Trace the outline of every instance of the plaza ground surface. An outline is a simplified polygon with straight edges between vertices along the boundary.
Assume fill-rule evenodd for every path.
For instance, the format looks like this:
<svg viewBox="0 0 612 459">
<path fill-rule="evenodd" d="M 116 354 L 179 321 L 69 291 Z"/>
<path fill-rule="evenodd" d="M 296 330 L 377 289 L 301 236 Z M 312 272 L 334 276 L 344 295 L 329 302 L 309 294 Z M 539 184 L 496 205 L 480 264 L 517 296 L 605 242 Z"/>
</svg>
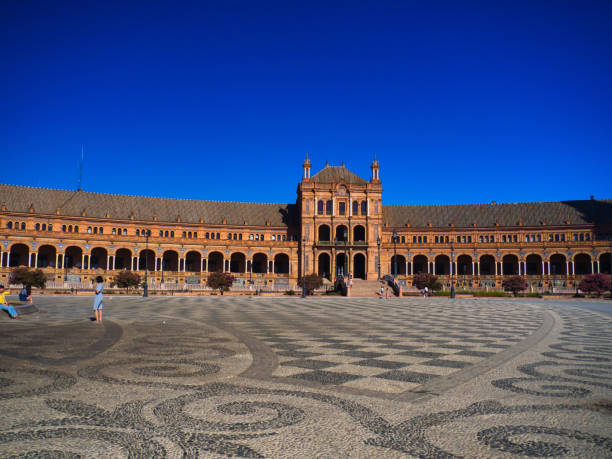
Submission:
<svg viewBox="0 0 612 459">
<path fill-rule="evenodd" d="M 612 457 L 612 301 L 556 301 L 499 299 L 395 298 L 389 300 L 357 298 L 152 297 L 148 299 L 118 296 L 104 298 L 104 324 L 90 322 L 92 297 L 42 297 L 35 300 L 40 311 L 17 320 L 0 319 L 0 457 L 337 457 Z"/>
</svg>

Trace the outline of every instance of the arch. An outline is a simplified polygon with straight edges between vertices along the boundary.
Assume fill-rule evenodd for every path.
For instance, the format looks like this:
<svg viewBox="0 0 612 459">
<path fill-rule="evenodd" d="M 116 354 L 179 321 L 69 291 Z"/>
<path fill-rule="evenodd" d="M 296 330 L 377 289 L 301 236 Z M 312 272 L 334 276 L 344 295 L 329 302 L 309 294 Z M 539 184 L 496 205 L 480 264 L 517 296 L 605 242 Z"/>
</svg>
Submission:
<svg viewBox="0 0 612 459">
<path fill-rule="evenodd" d="M 261 253 L 257 253 L 253 256 L 252 263 L 252 269 L 253 273 L 268 273 L 268 258 L 266 254 Z"/>
<path fill-rule="evenodd" d="M 590 255 L 583 253 L 581 253 L 574 256 L 574 272 L 573 274 L 577 275 L 581 275 L 592 274 L 592 260 Z"/>
<path fill-rule="evenodd" d="M 391 259 L 391 273 L 393 274 L 402 275 L 406 275 L 406 258 L 402 255 L 397 255 L 397 274 L 395 271 L 395 264 L 396 256 L 392 256 Z"/>
<path fill-rule="evenodd" d="M 9 267 L 28 266 L 29 256 L 29 248 L 26 244 L 16 243 L 11 246 L 9 254 Z"/>
<path fill-rule="evenodd" d="M 191 272 L 201 272 L 202 261 L 201 263 L 202 258 L 200 253 L 196 251 L 188 251 L 185 257 L 185 270 Z"/>
<path fill-rule="evenodd" d="M 116 250 L 114 258 L 114 269 L 121 270 L 132 270 L 132 253 L 130 249 L 125 248 L 121 248 Z"/>
<path fill-rule="evenodd" d="M 365 228 L 361 225 L 356 225 L 353 229 L 353 240 L 357 242 L 364 241 L 366 240 L 366 233 Z"/>
<path fill-rule="evenodd" d="M 526 257 L 525 261 L 526 267 L 526 275 L 542 275 L 542 257 L 537 254 L 531 254 Z"/>
<path fill-rule="evenodd" d="M 413 274 L 424 273 L 428 272 L 428 268 L 427 266 L 428 262 L 428 258 L 424 255 L 417 255 L 413 257 Z"/>
<path fill-rule="evenodd" d="M 331 274 L 330 255 L 325 252 L 319 254 L 318 261 L 318 275 L 327 279 L 331 281 Z"/>
<path fill-rule="evenodd" d="M 276 254 L 274 258 L 274 273 L 281 274 L 289 274 L 289 255 L 282 253 L 280 254 Z"/>
<path fill-rule="evenodd" d="M 496 263 L 495 259 L 492 255 L 486 254 L 480 257 L 479 265 L 480 269 L 480 275 L 494 275 L 496 271 L 495 270 L 495 263 Z"/>
<path fill-rule="evenodd" d="M 442 254 L 437 256 L 436 256 L 434 261 L 435 265 L 435 275 L 450 275 L 450 258 L 446 255 Z"/>
<path fill-rule="evenodd" d="M 231 253 L 230 260 L 230 272 L 239 273 L 244 273 L 246 270 L 246 257 L 243 253 L 239 252 Z"/>
<path fill-rule="evenodd" d="M 458 257 L 456 261 L 457 275 L 473 275 L 473 261 L 471 255 L 463 254 Z"/>
<path fill-rule="evenodd" d="M 341 252 L 336 254 L 336 275 L 341 276 L 345 274 L 347 274 L 346 264 L 346 260 L 345 256 L 343 252 Z"/>
<path fill-rule="evenodd" d="M 224 258 L 222 253 L 214 251 L 216 252 L 211 252 L 208 256 L 208 272 L 219 272 L 224 270 L 223 263 L 224 265 Z"/>
<path fill-rule="evenodd" d="M 99 269 L 108 270 L 108 253 L 107 249 L 99 247 L 91 249 L 90 256 L 90 261 L 89 265 L 90 269 Z"/>
<path fill-rule="evenodd" d="M 566 266 L 567 268 L 566 262 L 567 260 L 564 254 L 555 254 L 550 257 L 550 275 L 567 275 Z"/>
<path fill-rule="evenodd" d="M 513 254 L 507 254 L 502 257 L 503 275 L 519 275 L 518 257 Z"/>
<path fill-rule="evenodd" d="M 601 273 L 610 274 L 611 272 L 611 254 L 609 253 L 602 253 L 599 257 L 599 261 L 598 265 L 600 274 Z"/>
<path fill-rule="evenodd" d="M 154 271 L 156 267 L 155 254 L 153 250 L 149 249 L 145 249 L 140 251 L 138 258 L 138 266 L 139 270 Z"/>
<path fill-rule="evenodd" d="M 173 250 L 167 250 L 163 253 L 162 260 L 162 270 L 164 271 L 177 272 L 179 268 L 179 262 L 178 253 Z"/>
<path fill-rule="evenodd" d="M 51 245 L 41 245 L 38 250 L 38 255 L 37 266 L 38 268 L 55 267 L 57 251 L 55 247 Z"/>
<path fill-rule="evenodd" d="M 65 249 L 65 260 L 64 267 L 68 269 L 73 268 L 81 268 L 83 251 L 80 247 L 74 246 L 70 246 Z"/>
<path fill-rule="evenodd" d="M 335 233 L 335 237 L 337 241 L 341 241 L 343 242 L 348 240 L 348 230 L 346 226 L 344 225 L 338 225 L 336 228 Z"/>
<path fill-rule="evenodd" d="M 321 241 L 330 241 L 330 228 L 328 225 L 324 224 L 319 226 L 318 231 L 318 240 Z"/>
<path fill-rule="evenodd" d="M 354 255 L 353 262 L 353 278 L 366 279 L 366 274 L 367 268 L 366 257 L 363 253 L 358 253 Z"/>
</svg>

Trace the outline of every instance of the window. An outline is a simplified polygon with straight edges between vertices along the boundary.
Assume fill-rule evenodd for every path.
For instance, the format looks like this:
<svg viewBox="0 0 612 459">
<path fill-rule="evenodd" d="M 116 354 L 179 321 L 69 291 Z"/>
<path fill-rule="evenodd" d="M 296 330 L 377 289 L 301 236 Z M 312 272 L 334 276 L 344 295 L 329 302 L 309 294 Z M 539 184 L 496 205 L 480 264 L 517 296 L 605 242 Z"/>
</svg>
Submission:
<svg viewBox="0 0 612 459">
<path fill-rule="evenodd" d="M 417 236 L 413 236 L 413 243 L 416 243 L 417 241 Z"/>
<path fill-rule="evenodd" d="M 93 229 L 93 234 L 98 234 L 98 229 L 99 228 L 95 227 Z M 90 230 L 89 232 L 91 232 L 91 227 Z"/>
<path fill-rule="evenodd" d="M 323 212 L 324 202 L 320 200 L 317 203 L 317 212 L 319 215 L 323 215 Z"/>
<path fill-rule="evenodd" d="M 174 231 L 171 231 L 170 233 L 170 237 L 173 238 L 174 238 L 175 234 L 174 235 Z"/>
<path fill-rule="evenodd" d="M 306 211 L 305 209 L 306 214 L 309 214 L 310 212 L 310 199 L 306 199 L 305 201 L 306 207 Z"/>
<path fill-rule="evenodd" d="M 405 243 L 405 236 L 401 236 L 401 243 Z"/>
<path fill-rule="evenodd" d="M 208 232 L 206 232 L 205 235 L 205 239 L 209 239 L 209 235 L 210 236 Z"/>
<path fill-rule="evenodd" d="M 40 230 L 40 225 L 41 224 L 37 223 L 35 225 L 35 230 L 38 231 Z"/>
<path fill-rule="evenodd" d="M 490 242 L 493 243 L 495 242 L 495 237 L 493 234 L 490 238 Z"/>
<path fill-rule="evenodd" d="M 264 234 L 261 234 L 260 236 L 260 240 L 263 241 L 264 241 Z"/>
<path fill-rule="evenodd" d="M 354 215 L 358 215 L 359 207 L 359 203 L 357 201 L 353 201 L 352 206 L 352 214 Z"/>
<path fill-rule="evenodd" d="M 252 234 L 249 235 L 249 240 L 252 240 L 250 241 L 254 240 L 254 235 Z"/>
<path fill-rule="evenodd" d="M 242 234 L 241 232 L 238 236 L 238 239 L 241 240 L 242 240 Z"/>
<path fill-rule="evenodd" d="M 366 201 L 362 201 L 361 204 L 361 215 L 367 215 L 367 203 Z"/>
<path fill-rule="evenodd" d="M 506 242 L 506 237 L 504 234 L 502 237 L 502 242 Z"/>
<path fill-rule="evenodd" d="M 326 201 L 326 213 L 327 215 L 331 215 L 332 213 L 332 202 L 333 201 L 330 200 Z"/>
<path fill-rule="evenodd" d="M 6 226 L 7 226 L 8 229 L 12 229 L 13 225 L 13 223 L 11 222 L 7 222 Z M 64 227 L 65 229 L 65 224 Z"/>
<path fill-rule="evenodd" d="M 216 239 L 220 239 L 220 233 L 216 233 Z"/>
<path fill-rule="evenodd" d="M 462 243 L 466 243 L 466 236 L 462 236 Z"/>
<path fill-rule="evenodd" d="M 470 236 L 468 236 L 468 243 L 472 243 L 472 237 Z"/>
<path fill-rule="evenodd" d="M 459 243 L 461 242 L 461 237 L 459 236 L 456 237 L 456 242 Z"/>
<path fill-rule="evenodd" d="M 272 242 L 273 241 L 277 240 L 275 239 L 275 235 L 272 235 L 271 238 Z"/>
<path fill-rule="evenodd" d="M 230 233 L 228 233 L 227 238 L 229 240 L 233 239 L 232 238 L 232 234 Z"/>
<path fill-rule="evenodd" d="M 518 237 L 519 236 L 515 235 L 513 237 L 513 242 L 518 242 Z"/>
<path fill-rule="evenodd" d="M 585 235 L 585 240 L 588 241 L 590 240 L 590 235 L 591 234 L 587 233 Z"/>
<path fill-rule="evenodd" d="M 92 232 L 92 227 L 88 227 L 87 232 L 89 234 L 93 233 Z"/>
<path fill-rule="evenodd" d="M 286 241 L 286 235 L 283 235 L 282 237 L 282 241 Z"/>
<path fill-rule="evenodd" d="M 339 202 L 339 215 L 345 215 L 346 213 L 346 203 L 344 202 Z"/>
<path fill-rule="evenodd" d="M 27 223 L 23 222 L 21 224 L 21 230 L 25 230 L 26 228 L 26 224 Z"/>
</svg>

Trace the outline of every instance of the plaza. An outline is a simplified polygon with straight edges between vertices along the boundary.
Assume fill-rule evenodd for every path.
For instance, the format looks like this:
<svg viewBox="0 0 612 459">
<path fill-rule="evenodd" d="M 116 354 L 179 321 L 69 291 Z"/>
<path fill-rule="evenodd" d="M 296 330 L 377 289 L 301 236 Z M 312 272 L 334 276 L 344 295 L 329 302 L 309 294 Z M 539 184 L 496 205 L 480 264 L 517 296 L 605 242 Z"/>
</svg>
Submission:
<svg viewBox="0 0 612 459">
<path fill-rule="evenodd" d="M 39 310 L 16 321 L 0 318 L 0 409 L 3 414 L 0 442 L 1 457 L 428 457 L 610 457 L 612 453 L 612 349 L 609 340 L 612 330 L 612 306 L 608 300 L 582 300 L 405 298 L 269 297 L 134 297 L 106 295 L 103 325 L 91 322 L 91 297 L 43 296 L 34 299 Z"/>
</svg>

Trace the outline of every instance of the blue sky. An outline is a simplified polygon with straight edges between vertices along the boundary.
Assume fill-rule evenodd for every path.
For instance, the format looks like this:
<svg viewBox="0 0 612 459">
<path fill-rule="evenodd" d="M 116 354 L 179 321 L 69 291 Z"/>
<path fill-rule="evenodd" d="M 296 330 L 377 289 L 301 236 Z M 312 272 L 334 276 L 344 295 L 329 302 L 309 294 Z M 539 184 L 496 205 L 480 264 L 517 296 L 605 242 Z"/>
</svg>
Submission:
<svg viewBox="0 0 612 459">
<path fill-rule="evenodd" d="M 540 201 L 612 197 L 612 3 L 608 1 L 519 1 L 285 2 L 26 1 L 6 0 L 0 4 L 0 98 L 0 146 L 4 183 L 70 189 L 77 188 L 81 144 L 85 151 L 83 188 L 88 191 L 198 199 L 265 202 L 293 202 L 305 154 L 309 151 L 314 173 L 328 161 L 335 166 L 344 161 L 349 169 L 367 179 L 374 152 L 380 163 L 386 204 L 437 204 Z"/>
</svg>

